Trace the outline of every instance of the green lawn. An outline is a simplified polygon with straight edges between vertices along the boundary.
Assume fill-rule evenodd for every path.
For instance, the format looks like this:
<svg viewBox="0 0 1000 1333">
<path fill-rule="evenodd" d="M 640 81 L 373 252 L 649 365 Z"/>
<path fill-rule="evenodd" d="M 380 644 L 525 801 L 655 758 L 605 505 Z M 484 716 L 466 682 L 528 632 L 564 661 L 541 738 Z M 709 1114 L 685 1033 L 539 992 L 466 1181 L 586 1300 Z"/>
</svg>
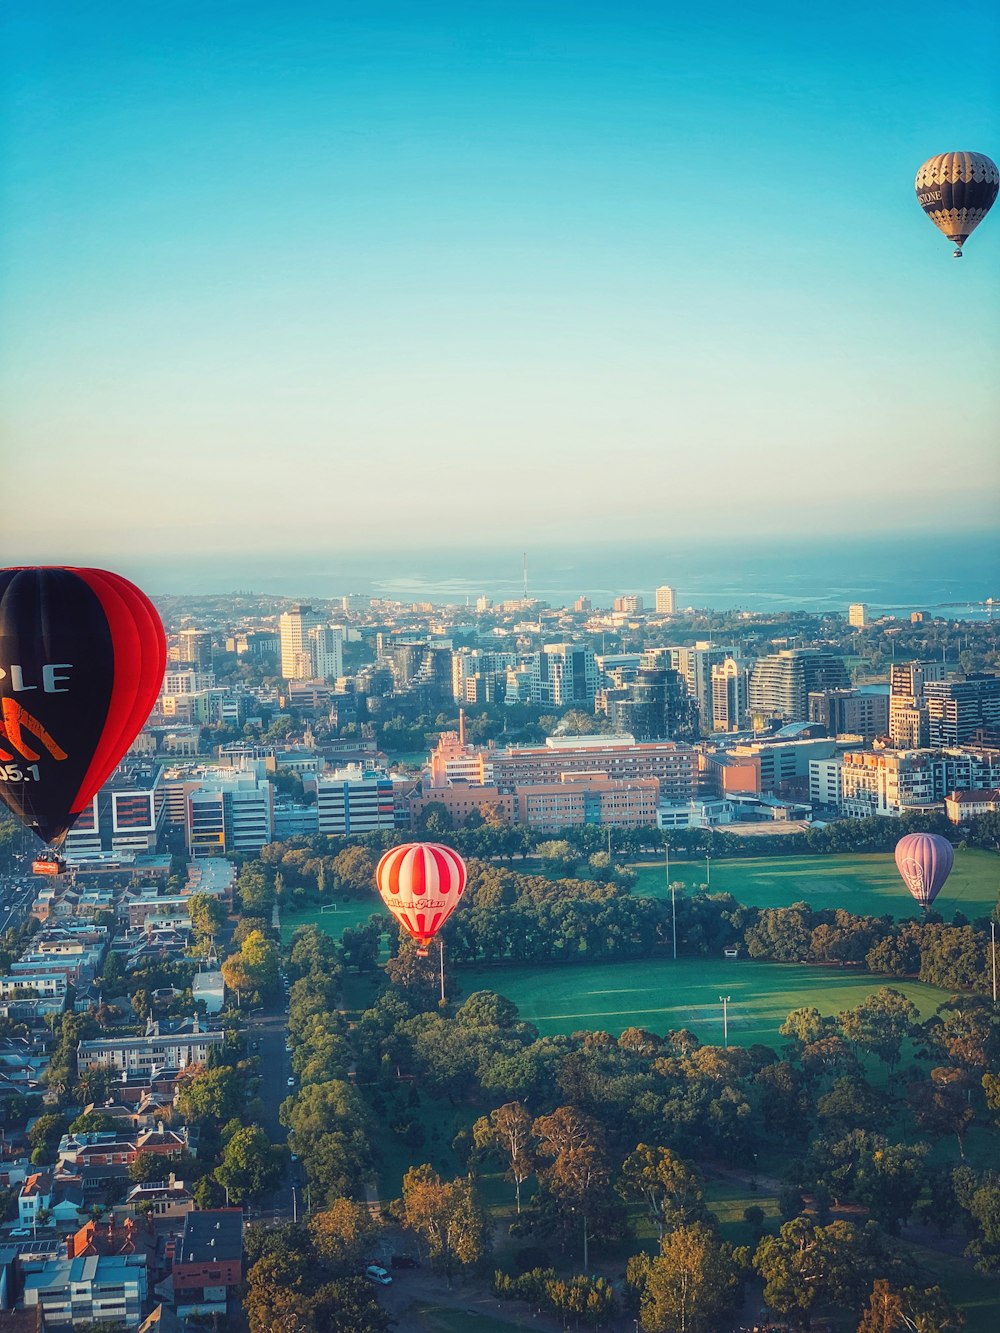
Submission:
<svg viewBox="0 0 1000 1333">
<path fill-rule="evenodd" d="M 294 930 L 301 926 L 316 925 L 321 930 L 339 939 L 345 928 L 364 924 L 372 914 L 385 914 L 380 898 L 373 891 L 370 898 L 345 901 L 337 904 L 337 911 L 322 911 L 316 908 L 302 912 L 281 911 L 281 939 L 283 944 L 289 943 Z"/>
<path fill-rule="evenodd" d="M 705 860 L 672 859 L 669 879 L 694 887 L 705 882 L 709 873 L 711 890 L 730 893 L 741 903 L 761 907 L 780 907 L 802 900 L 814 907 L 842 907 L 857 915 L 886 915 L 903 918 L 919 915 L 919 909 L 902 883 L 890 854 L 787 856 L 714 860 L 707 871 Z M 1000 858 L 988 851 L 957 851 L 954 869 L 934 906 L 947 920 L 959 909 L 970 919 L 990 915 L 1000 889 Z M 667 894 L 665 864 L 636 864 L 638 878 L 635 893 L 662 898 Z"/>
<path fill-rule="evenodd" d="M 722 994 L 729 995 L 729 1041 L 745 1047 L 755 1043 L 780 1046 L 779 1028 L 790 1010 L 809 1004 L 830 1015 L 855 1006 L 883 985 L 892 984 L 912 1000 L 926 1019 L 950 993 L 918 982 L 891 980 L 856 971 L 786 964 L 700 959 L 646 959 L 625 963 L 539 967 L 462 967 L 456 975 L 464 996 L 479 990 L 493 990 L 515 1001 L 522 1017 L 536 1024 L 543 1034 L 602 1029 L 616 1036 L 629 1026 L 641 1026 L 660 1033 L 685 1027 L 695 1032 L 706 1045 L 723 1043 Z"/>
</svg>

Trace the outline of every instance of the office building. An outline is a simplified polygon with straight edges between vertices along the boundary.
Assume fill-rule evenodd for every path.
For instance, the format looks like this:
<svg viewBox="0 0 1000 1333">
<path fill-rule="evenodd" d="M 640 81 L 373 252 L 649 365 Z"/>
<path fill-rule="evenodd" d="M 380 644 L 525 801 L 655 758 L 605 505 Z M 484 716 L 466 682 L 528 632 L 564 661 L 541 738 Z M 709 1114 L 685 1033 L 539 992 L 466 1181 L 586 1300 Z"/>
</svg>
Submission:
<svg viewBox="0 0 1000 1333">
<path fill-rule="evenodd" d="M 660 783 L 654 778 L 615 780 L 598 773 L 566 773 L 559 781 L 522 786 L 516 790 L 518 823 L 540 832 L 555 832 L 561 829 L 586 825 L 603 825 L 619 828 L 649 827 L 655 824 L 660 800 Z"/>
<path fill-rule="evenodd" d="M 597 664 L 593 651 L 588 647 L 572 644 L 546 644 L 541 651 L 534 654 L 528 659 L 531 699 L 534 704 L 560 707 L 571 706 L 593 711 L 598 680 Z"/>
<path fill-rule="evenodd" d="M 512 786 L 519 790 L 525 786 L 561 782 L 566 774 L 590 773 L 625 782 L 655 777 L 659 782 L 663 799 L 672 802 L 689 800 L 695 794 L 697 778 L 697 756 L 691 745 L 676 741 L 637 742 L 633 737 L 605 736 L 549 737 L 544 746 L 511 748 L 492 752 L 492 781 L 501 786 Z"/>
<path fill-rule="evenodd" d="M 189 854 L 194 857 L 219 856 L 232 852 L 256 852 L 273 839 L 273 789 L 269 781 L 249 770 L 233 769 L 205 779 L 187 795 L 186 836 Z"/>
<path fill-rule="evenodd" d="M 679 673 L 670 668 L 635 668 L 634 679 L 620 690 L 605 691 L 607 713 L 617 731 L 630 733 L 639 741 L 647 741 L 678 738 L 689 739 L 696 735 L 697 721 L 695 706 Z"/>
<path fill-rule="evenodd" d="M 848 618 L 849 626 L 856 628 L 864 628 L 867 624 L 867 605 L 862 603 L 857 603 L 849 605 Z"/>
<path fill-rule="evenodd" d="M 184 627 L 178 634 L 178 645 L 179 661 L 186 663 L 198 670 L 211 671 L 213 656 L 212 635 L 210 631 Z"/>
<path fill-rule="evenodd" d="M 668 585 L 663 585 L 655 589 L 655 610 L 658 615 L 673 615 L 675 611 L 676 594 L 674 588 Z"/>
<path fill-rule="evenodd" d="M 749 683 L 749 707 L 751 714 L 762 719 L 781 719 L 784 723 L 808 721 L 808 697 L 811 692 L 850 687 L 851 683 L 843 657 L 814 649 L 787 649 L 759 659 L 754 667 Z"/>
<path fill-rule="evenodd" d="M 615 612 L 631 615 L 644 613 L 644 598 L 637 594 L 618 595 L 614 600 L 613 608 Z"/>
<path fill-rule="evenodd" d="M 309 638 L 309 631 L 326 625 L 325 618 L 309 605 L 299 605 L 295 609 L 281 614 L 279 621 L 281 676 L 286 680 L 315 678 L 314 660 Z"/>
<path fill-rule="evenodd" d="M 700 641 L 691 646 L 676 647 L 669 650 L 672 663 L 684 679 L 689 693 L 696 702 L 702 734 L 707 734 L 714 728 L 712 670 L 714 666 L 724 664 L 727 659 L 736 657 L 735 647 L 715 646 L 706 641 Z"/>
<path fill-rule="evenodd" d="M 821 724 L 831 736 L 850 734 L 871 740 L 888 735 L 890 697 L 886 686 L 847 688 L 811 692 L 808 697 L 809 721 Z"/>
<path fill-rule="evenodd" d="M 23 1308 L 41 1312 L 45 1330 L 71 1330 L 95 1323 L 133 1328 L 138 1325 L 148 1290 L 147 1262 L 145 1253 L 106 1255 L 91 1254 L 74 1258 L 37 1258 L 26 1256 L 20 1260 Z"/>
<path fill-rule="evenodd" d="M 892 663 L 890 669 L 889 736 L 894 749 L 918 749 L 928 746 L 930 737 L 929 718 L 924 692 L 925 683 L 943 680 L 945 672 L 942 663 L 912 661 L 900 664 Z"/>
<path fill-rule="evenodd" d="M 108 780 L 81 813 L 67 835 L 63 850 L 71 860 L 103 852 L 155 851 L 166 821 L 165 794 L 162 781 L 163 769 L 158 762 L 137 758 L 125 761 Z"/>
<path fill-rule="evenodd" d="M 712 710 L 712 726 L 715 731 L 732 732 L 741 730 L 747 725 L 749 672 L 747 665 L 732 657 L 726 657 L 724 661 L 711 666 Z"/>
<path fill-rule="evenodd" d="M 924 681 L 924 695 L 928 716 L 929 744 L 931 748 L 957 746 L 965 744 L 973 739 L 978 731 L 1000 740 L 1000 676 L 976 672 L 963 679 Z"/>
<path fill-rule="evenodd" d="M 243 1276 L 243 1213 L 240 1208 L 189 1211 L 185 1216 L 183 1233 L 174 1255 L 171 1273 L 173 1297 L 179 1315 L 208 1312 L 225 1313 L 228 1293 L 240 1287 Z"/>
<path fill-rule="evenodd" d="M 321 774 L 317 780 L 317 804 L 319 833 L 329 836 L 354 836 L 365 833 L 392 830 L 396 824 L 393 781 L 384 770 L 349 765 L 331 774 Z"/>
</svg>

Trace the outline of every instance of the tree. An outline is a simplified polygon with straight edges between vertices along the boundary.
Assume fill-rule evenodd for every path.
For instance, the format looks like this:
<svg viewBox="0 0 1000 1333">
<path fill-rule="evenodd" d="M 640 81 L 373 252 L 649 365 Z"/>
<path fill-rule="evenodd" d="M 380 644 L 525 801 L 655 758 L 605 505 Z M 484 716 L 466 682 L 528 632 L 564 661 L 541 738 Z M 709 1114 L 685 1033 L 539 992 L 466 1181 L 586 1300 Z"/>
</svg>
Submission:
<svg viewBox="0 0 1000 1333">
<path fill-rule="evenodd" d="M 427 1245 L 432 1259 L 444 1269 L 450 1288 L 455 1265 L 468 1266 L 477 1262 L 486 1254 L 489 1241 L 489 1224 L 470 1180 L 462 1177 L 446 1183 L 428 1164 L 408 1169 L 403 1180 L 403 1220 L 405 1226 L 420 1235 Z"/>
<path fill-rule="evenodd" d="M 375 862 L 366 848 L 355 845 L 346 848 L 335 857 L 332 864 L 333 872 L 351 893 L 359 895 L 370 894 L 374 886 Z"/>
<path fill-rule="evenodd" d="M 732 1247 L 721 1241 L 707 1224 L 699 1222 L 679 1227 L 662 1237 L 659 1255 L 654 1258 L 641 1254 L 629 1260 L 627 1275 L 629 1282 L 640 1291 L 640 1324 L 645 1333 L 713 1333 L 722 1326 L 722 1319 L 734 1309 L 739 1288 L 739 1273 L 733 1257 Z"/>
<path fill-rule="evenodd" d="M 277 1185 L 282 1173 L 281 1159 L 260 1126 L 252 1125 L 238 1128 L 226 1144 L 221 1161 L 214 1173 L 219 1183 L 227 1192 L 230 1202 L 239 1204 L 267 1193 Z"/>
<path fill-rule="evenodd" d="M 604 1149 L 603 1136 L 597 1122 L 572 1107 L 564 1106 L 556 1109 L 551 1115 L 539 1117 L 533 1125 L 540 1155 L 552 1158 L 551 1165 L 541 1174 L 545 1192 L 555 1205 L 560 1225 L 566 1233 L 579 1227 L 582 1231 L 582 1255 L 584 1272 L 589 1271 L 589 1243 L 591 1239 L 611 1236 L 621 1229 L 621 1211 L 612 1194 L 609 1165 Z"/>
<path fill-rule="evenodd" d="M 900 1060 L 903 1040 L 911 1035 L 919 1019 L 919 1014 L 914 1004 L 896 988 L 884 987 L 869 997 L 853 1010 L 842 1012 L 838 1019 L 843 1036 L 864 1050 L 874 1054 L 892 1071 Z"/>
<path fill-rule="evenodd" d="M 965 1325 L 964 1315 L 952 1305 L 939 1286 L 923 1289 L 912 1287 L 897 1290 L 887 1279 L 875 1279 L 869 1303 L 858 1326 L 857 1333 L 894 1333 L 909 1329 L 916 1333 L 958 1333 Z"/>
<path fill-rule="evenodd" d="M 280 952 L 276 943 L 266 937 L 262 932 L 254 931 L 245 938 L 240 950 L 240 956 L 254 988 L 263 993 L 272 991 L 277 987 L 280 969 Z"/>
<path fill-rule="evenodd" d="M 197 939 L 202 940 L 211 938 L 218 934 L 226 922 L 227 915 L 224 903 L 216 897 L 205 893 L 196 893 L 190 897 L 188 907 L 193 930 Z"/>
<path fill-rule="evenodd" d="M 186 1123 L 215 1125 L 223 1124 L 240 1115 L 245 1105 L 245 1093 L 236 1070 L 230 1066 L 225 1065 L 199 1071 L 182 1084 L 177 1096 L 177 1108 Z"/>
<path fill-rule="evenodd" d="M 335 1198 L 322 1210 L 313 1213 L 308 1220 L 309 1233 L 317 1254 L 331 1273 L 347 1276 L 357 1271 L 370 1251 L 380 1228 L 372 1217 L 367 1206 L 347 1198 Z"/>
<path fill-rule="evenodd" d="M 507 1178 L 513 1180 L 515 1186 L 517 1214 L 521 1213 L 521 1186 L 534 1169 L 534 1156 L 531 1118 L 523 1104 L 516 1101 L 501 1106 L 475 1123 L 473 1133 L 476 1146 L 483 1149 L 492 1149 L 500 1153 L 508 1163 Z"/>
<path fill-rule="evenodd" d="M 703 1195 L 698 1175 L 668 1148 L 653 1148 L 641 1143 L 624 1162 L 619 1180 L 619 1189 L 625 1200 L 642 1199 L 649 1215 L 657 1225 L 659 1237 L 662 1242 L 665 1230 L 705 1219 Z"/>
<path fill-rule="evenodd" d="M 163 1179 L 165 1175 L 165 1162 L 160 1154 L 145 1151 L 138 1153 L 128 1167 L 128 1177 L 135 1184 L 142 1184 Z"/>
<path fill-rule="evenodd" d="M 753 1259 L 753 1266 L 765 1281 L 764 1298 L 767 1304 L 783 1315 L 806 1315 L 819 1301 L 833 1301 L 848 1308 L 860 1306 L 861 1294 L 867 1276 L 866 1253 L 853 1226 L 846 1222 L 835 1221 L 826 1226 L 815 1226 L 803 1215 L 784 1223 L 778 1236 L 766 1236 L 761 1239 Z"/>
</svg>

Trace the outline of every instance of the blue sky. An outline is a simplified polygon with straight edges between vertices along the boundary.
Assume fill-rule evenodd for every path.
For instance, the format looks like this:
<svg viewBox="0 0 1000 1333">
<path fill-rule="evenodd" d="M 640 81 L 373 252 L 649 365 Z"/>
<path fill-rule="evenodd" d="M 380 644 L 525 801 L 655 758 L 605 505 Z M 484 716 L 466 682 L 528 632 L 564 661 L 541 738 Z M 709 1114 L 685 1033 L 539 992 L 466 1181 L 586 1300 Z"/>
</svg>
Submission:
<svg viewBox="0 0 1000 1333">
<path fill-rule="evenodd" d="M 662 3 L 351 4 L 267 3 L 11 3 L 2 15 L 0 379 L 5 488 L 20 498 L 0 532 L 4 560 L 120 560 L 137 549 L 320 551 L 364 546 L 518 544 L 543 531 L 548 539 L 695 537 L 720 520 L 749 535 L 990 526 L 997 494 L 1000 207 L 972 239 L 960 264 L 914 202 L 913 175 L 926 156 L 958 147 L 1000 156 L 996 7 L 913 4 L 718 6 L 693 15 Z"/>
</svg>

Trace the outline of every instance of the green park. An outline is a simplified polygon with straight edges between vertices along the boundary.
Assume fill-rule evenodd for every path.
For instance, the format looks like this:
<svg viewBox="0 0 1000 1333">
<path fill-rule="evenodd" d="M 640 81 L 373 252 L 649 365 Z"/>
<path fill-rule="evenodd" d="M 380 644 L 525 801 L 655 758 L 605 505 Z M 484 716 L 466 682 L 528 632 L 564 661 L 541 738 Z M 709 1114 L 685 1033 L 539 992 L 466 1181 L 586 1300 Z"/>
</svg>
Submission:
<svg viewBox="0 0 1000 1333">
<path fill-rule="evenodd" d="M 546 1034 L 592 1029 L 616 1034 L 633 1025 L 659 1032 L 688 1027 L 706 1044 L 723 1043 L 723 995 L 727 995 L 728 1039 L 733 1045 L 778 1044 L 780 1026 L 790 1010 L 811 1004 L 828 1016 L 852 1007 L 888 981 L 855 968 L 699 957 L 674 959 L 659 952 L 651 958 L 594 964 L 468 965 L 457 969 L 456 980 L 463 996 L 482 989 L 495 990 L 515 1002 L 522 1016 Z M 667 898 L 670 890 L 692 892 L 708 882 L 712 893 L 727 893 L 746 905 L 772 909 L 806 901 L 812 909 L 841 907 L 855 915 L 919 917 L 920 911 L 900 881 L 891 854 L 722 858 L 707 865 L 704 859 L 671 861 L 668 880 L 666 863 L 636 862 L 634 895 Z M 988 916 L 997 900 L 1000 860 L 986 851 L 958 850 L 954 869 L 936 905 L 946 920 L 959 911 L 969 919 Z M 314 925 L 339 940 L 346 928 L 357 927 L 384 910 L 374 890 L 370 898 L 354 898 L 282 916 L 282 938 L 287 942 L 299 926 Z M 893 983 L 913 1001 L 924 1018 L 948 998 L 948 992 L 913 980 Z"/>
</svg>

